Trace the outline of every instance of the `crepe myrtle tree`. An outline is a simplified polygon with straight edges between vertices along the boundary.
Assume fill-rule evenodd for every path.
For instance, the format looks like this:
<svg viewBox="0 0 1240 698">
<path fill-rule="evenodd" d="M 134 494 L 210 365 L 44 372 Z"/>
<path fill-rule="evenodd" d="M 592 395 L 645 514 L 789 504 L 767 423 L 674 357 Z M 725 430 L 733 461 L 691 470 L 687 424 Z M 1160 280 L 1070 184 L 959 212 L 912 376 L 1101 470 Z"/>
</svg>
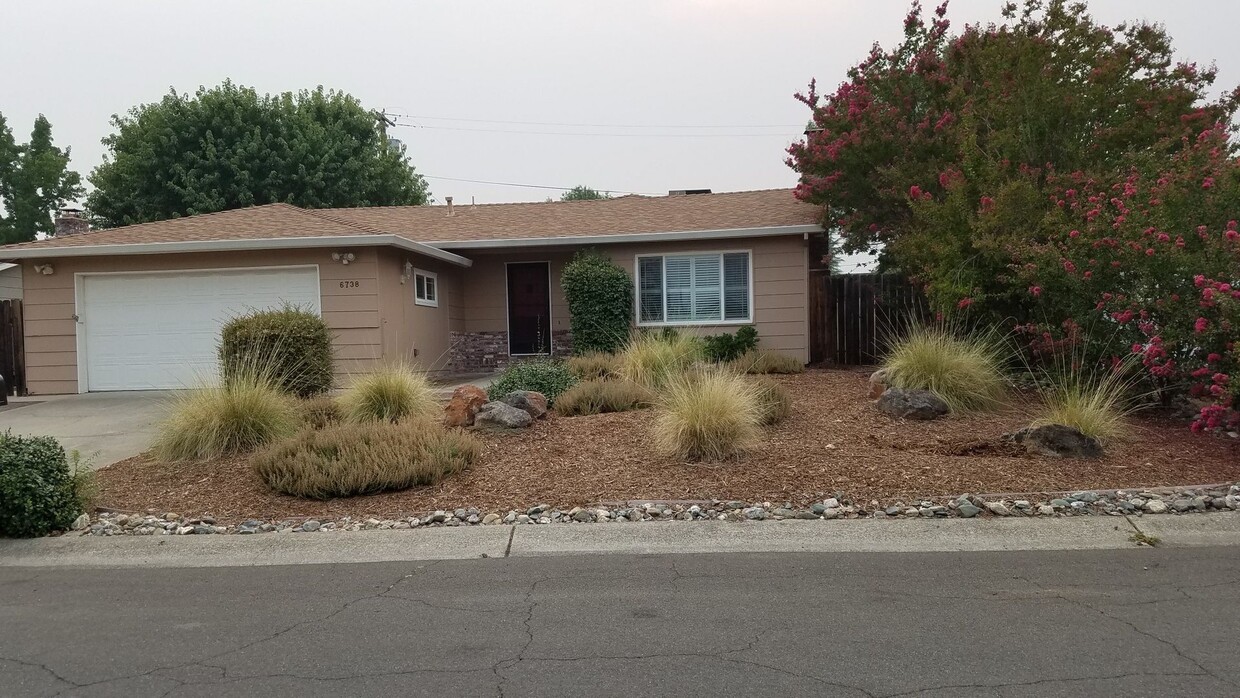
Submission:
<svg viewBox="0 0 1240 698">
<path fill-rule="evenodd" d="M 1102 181 L 1124 173 L 1135 161 L 1166 160 L 1204 129 L 1229 122 L 1237 104 L 1234 91 L 1212 104 L 1205 101 L 1216 71 L 1174 61 L 1171 41 L 1159 25 L 1138 22 L 1109 27 L 1096 24 L 1082 4 L 1056 0 L 1027 0 L 1022 6 L 1006 3 L 1000 24 L 972 25 L 951 33 L 944 2 L 928 18 L 915 1 L 904 21 L 904 39 L 890 51 L 876 45 L 833 92 L 821 93 L 815 83 L 796 97 L 811 110 L 807 137 L 789 147 L 787 164 L 800 174 L 796 197 L 822 206 L 823 226 L 840 232 L 845 252 L 881 249 L 880 269 L 900 271 L 923 283 L 935 308 L 945 311 L 963 304 L 991 318 L 1028 318 L 1036 306 L 1011 273 L 1014 251 L 1047 241 L 1055 232 L 1057 201 L 1051 195 L 1056 174 L 1078 172 Z"/>
</svg>

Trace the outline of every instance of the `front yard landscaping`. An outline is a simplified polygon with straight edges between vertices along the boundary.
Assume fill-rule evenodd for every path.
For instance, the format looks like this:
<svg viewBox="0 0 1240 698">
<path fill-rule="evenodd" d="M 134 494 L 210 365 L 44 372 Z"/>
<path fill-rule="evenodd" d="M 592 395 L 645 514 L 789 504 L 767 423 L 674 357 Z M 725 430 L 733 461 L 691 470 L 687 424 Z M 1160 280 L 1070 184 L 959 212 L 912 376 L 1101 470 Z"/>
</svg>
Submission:
<svg viewBox="0 0 1240 698">
<path fill-rule="evenodd" d="M 437 510 L 475 508 L 481 513 L 523 512 L 540 503 L 563 509 L 605 502 L 687 500 L 766 502 L 803 507 L 834 497 L 867 505 L 874 499 L 883 507 L 968 493 L 1030 493 L 1222 483 L 1240 479 L 1240 440 L 1191 434 L 1183 421 L 1148 413 L 1132 415 L 1127 437 L 1108 443 L 1104 456 L 1096 459 L 1053 458 L 1029 455 L 1023 448 L 1000 438 L 1029 424 L 1033 410 L 1019 394 L 997 411 L 953 413 L 934 421 L 896 420 L 878 413 L 869 397 L 868 372 L 822 369 L 767 378 L 787 387 L 793 407 L 785 420 L 764 429 L 756 449 L 738 458 L 698 464 L 658 455 L 651 428 L 657 414 L 646 410 L 535 420 L 529 428 L 510 432 L 477 432 L 484 450 L 470 468 L 433 485 L 366 496 L 317 501 L 276 494 L 257 477 L 248 454 L 190 463 L 165 463 L 145 454 L 99 471 L 99 505 L 129 512 L 176 512 L 183 517 L 210 515 L 220 524 L 306 518 L 401 519 Z"/>
</svg>

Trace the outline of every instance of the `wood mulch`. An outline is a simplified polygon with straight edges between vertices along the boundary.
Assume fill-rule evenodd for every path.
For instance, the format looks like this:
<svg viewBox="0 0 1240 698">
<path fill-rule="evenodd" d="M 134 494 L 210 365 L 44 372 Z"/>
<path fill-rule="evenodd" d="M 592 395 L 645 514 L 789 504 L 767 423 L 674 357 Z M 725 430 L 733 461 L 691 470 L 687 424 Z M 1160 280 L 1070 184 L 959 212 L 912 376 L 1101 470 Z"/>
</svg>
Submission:
<svg viewBox="0 0 1240 698">
<path fill-rule="evenodd" d="M 224 524 L 251 518 L 270 520 L 301 517 L 402 517 L 434 510 L 474 506 L 483 511 L 505 511 L 545 503 L 560 507 L 629 500 L 733 500 L 808 503 L 839 492 L 858 501 L 906 499 L 970 493 L 1023 493 L 1201 484 L 1240 480 L 1240 445 L 1231 439 L 1193 435 L 1185 423 L 1154 416 L 1132 418 L 1130 437 L 1108 446 L 1106 457 L 1096 460 L 1053 459 L 1029 456 L 999 440 L 1000 435 L 1028 424 L 1027 407 L 1012 407 L 995 414 L 952 416 L 932 422 L 896 421 L 879 414 L 867 398 L 867 374 L 851 371 L 811 370 L 802 375 L 775 377 L 791 391 L 794 407 L 791 417 L 768 431 L 761 449 L 734 462 L 698 464 L 678 462 L 653 455 L 649 430 L 652 414 L 648 411 L 566 418 L 552 417 L 524 431 L 507 434 L 484 433 L 485 454 L 472 469 L 435 486 L 370 496 L 318 502 L 273 493 L 254 476 L 245 457 L 194 464 L 164 464 L 141 455 L 98 471 L 101 506 L 129 511 L 176 512 L 184 516 L 211 514 Z"/>
</svg>

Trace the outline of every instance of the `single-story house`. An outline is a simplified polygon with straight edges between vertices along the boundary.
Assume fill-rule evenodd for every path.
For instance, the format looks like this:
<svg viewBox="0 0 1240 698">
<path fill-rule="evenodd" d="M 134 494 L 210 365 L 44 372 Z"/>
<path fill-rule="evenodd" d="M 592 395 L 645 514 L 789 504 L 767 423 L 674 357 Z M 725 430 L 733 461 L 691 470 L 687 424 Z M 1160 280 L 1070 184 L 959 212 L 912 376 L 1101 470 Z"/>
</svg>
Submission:
<svg viewBox="0 0 1240 698">
<path fill-rule="evenodd" d="M 179 388 L 215 374 L 217 332 L 225 319 L 247 310 L 291 303 L 319 311 L 333 331 L 339 378 L 365 373 L 378 362 L 404 360 L 437 373 L 470 373 L 500 369 L 514 356 L 565 355 L 571 350 L 570 323 L 559 274 L 577 251 L 590 248 L 605 254 L 634 275 L 635 324 L 642 327 L 685 327 L 701 333 L 730 331 L 749 323 L 758 329 L 762 347 L 808 360 L 807 285 L 813 250 L 821 239 L 820 212 L 785 189 L 566 202 L 393 207 L 311 210 L 276 204 L 67 235 L 0 248 L 0 261 L 20 263 L 23 274 L 27 385 L 32 394 Z"/>
</svg>

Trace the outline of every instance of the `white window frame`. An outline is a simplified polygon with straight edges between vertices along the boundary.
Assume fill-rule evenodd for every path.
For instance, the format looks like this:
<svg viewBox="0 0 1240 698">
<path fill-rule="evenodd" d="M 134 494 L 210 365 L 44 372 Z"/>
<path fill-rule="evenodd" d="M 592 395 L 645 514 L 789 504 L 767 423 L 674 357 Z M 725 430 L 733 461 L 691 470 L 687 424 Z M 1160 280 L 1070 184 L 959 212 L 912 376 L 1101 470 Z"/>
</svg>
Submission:
<svg viewBox="0 0 1240 698">
<path fill-rule="evenodd" d="M 754 323 L 754 255 L 752 249 L 727 249 L 723 250 L 681 250 L 666 252 L 652 252 L 635 254 L 633 267 L 634 317 L 637 326 L 642 327 L 730 326 L 748 325 Z M 667 321 L 667 311 L 666 264 L 665 260 L 662 277 L 663 321 L 641 321 L 640 304 L 640 259 L 645 258 L 659 258 L 702 255 L 718 255 L 720 259 L 720 320 Z M 748 302 L 748 316 L 742 319 L 722 319 L 725 309 L 726 280 L 722 269 L 723 255 L 741 253 L 747 254 Z"/>
<path fill-rule="evenodd" d="M 438 300 L 440 296 L 440 288 L 437 278 L 437 273 L 416 269 L 413 270 L 413 289 L 415 304 L 420 306 L 435 307 L 439 306 Z M 425 279 L 429 279 L 433 281 L 435 290 L 434 294 L 434 298 L 423 298 L 418 296 L 418 276 L 423 277 L 423 289 L 426 290 Z"/>
</svg>

